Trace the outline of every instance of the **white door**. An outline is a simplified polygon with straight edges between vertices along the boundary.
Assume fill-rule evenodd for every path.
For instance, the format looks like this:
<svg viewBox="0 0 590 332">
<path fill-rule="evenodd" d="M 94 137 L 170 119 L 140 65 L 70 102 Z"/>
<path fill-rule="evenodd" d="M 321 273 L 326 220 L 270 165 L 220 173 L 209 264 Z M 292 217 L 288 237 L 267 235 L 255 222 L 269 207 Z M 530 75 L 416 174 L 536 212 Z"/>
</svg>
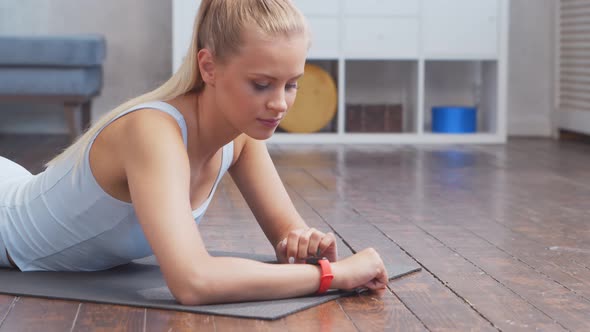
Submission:
<svg viewBox="0 0 590 332">
<path fill-rule="evenodd" d="M 498 57 L 499 15 L 499 0 L 423 0 L 423 48 L 426 58 L 443 58 L 447 57 L 462 58 L 494 59 Z"/>
<path fill-rule="evenodd" d="M 587 1 L 578 3 L 561 0 L 558 11 L 559 15 L 558 24 L 560 39 L 558 55 L 558 73 L 559 77 L 557 82 L 558 90 L 557 128 L 583 133 L 590 134 L 590 50 L 589 46 L 590 34 L 590 8 Z"/>
</svg>

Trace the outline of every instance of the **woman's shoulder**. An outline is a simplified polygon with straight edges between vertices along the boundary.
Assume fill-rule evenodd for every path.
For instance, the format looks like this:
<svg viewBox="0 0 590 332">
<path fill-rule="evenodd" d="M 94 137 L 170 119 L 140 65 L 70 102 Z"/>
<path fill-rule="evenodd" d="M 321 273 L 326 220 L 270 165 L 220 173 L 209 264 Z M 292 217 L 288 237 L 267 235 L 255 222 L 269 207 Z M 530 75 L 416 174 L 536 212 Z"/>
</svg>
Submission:
<svg viewBox="0 0 590 332">
<path fill-rule="evenodd" d="M 182 130 L 174 116 L 156 109 L 150 108 L 143 108 L 143 109 L 132 112 L 118 119 L 109 126 L 111 128 L 105 128 L 104 137 L 104 144 L 99 144 L 116 153 L 118 159 L 124 164 L 131 158 L 150 158 L 148 159 L 163 157 L 164 153 L 169 159 L 171 151 L 186 154 L 186 149 L 184 143 Z"/>
<path fill-rule="evenodd" d="M 186 124 L 182 114 L 171 104 L 159 101 L 138 104 L 120 113 L 101 128 L 98 131 L 93 145 L 105 145 L 112 149 L 117 149 L 120 147 L 131 147 L 150 143 L 152 139 L 167 141 L 177 141 L 179 136 L 183 142 L 186 132 Z"/>
<path fill-rule="evenodd" d="M 184 145 L 183 140 L 183 130 L 179 124 L 178 120 L 171 114 L 160 111 L 162 110 L 151 108 L 145 108 L 128 114 L 119 120 L 119 132 L 121 136 L 120 143 L 127 145 L 131 148 L 143 145 L 156 143 L 154 142 L 169 144 L 178 143 Z"/>
</svg>

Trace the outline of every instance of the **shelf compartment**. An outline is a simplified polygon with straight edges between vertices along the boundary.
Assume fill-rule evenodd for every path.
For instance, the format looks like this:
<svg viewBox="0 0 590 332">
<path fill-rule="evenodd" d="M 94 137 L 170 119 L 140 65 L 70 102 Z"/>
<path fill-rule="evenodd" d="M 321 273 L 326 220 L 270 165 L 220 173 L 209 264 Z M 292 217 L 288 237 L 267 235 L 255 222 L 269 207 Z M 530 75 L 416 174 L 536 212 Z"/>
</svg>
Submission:
<svg viewBox="0 0 590 332">
<path fill-rule="evenodd" d="M 382 60 L 378 61 L 368 60 L 349 60 L 345 62 L 346 80 L 345 104 L 344 129 L 345 133 L 407 133 L 416 132 L 417 96 L 418 61 Z"/>
<path fill-rule="evenodd" d="M 432 132 L 432 106 L 464 106 L 477 108 L 477 116 L 476 133 L 488 133 L 493 134 L 497 132 L 497 116 L 498 112 L 497 93 L 498 82 L 497 75 L 497 61 L 472 61 L 440 60 L 432 61 L 425 61 L 424 118 L 423 130 L 427 133 Z"/>
</svg>

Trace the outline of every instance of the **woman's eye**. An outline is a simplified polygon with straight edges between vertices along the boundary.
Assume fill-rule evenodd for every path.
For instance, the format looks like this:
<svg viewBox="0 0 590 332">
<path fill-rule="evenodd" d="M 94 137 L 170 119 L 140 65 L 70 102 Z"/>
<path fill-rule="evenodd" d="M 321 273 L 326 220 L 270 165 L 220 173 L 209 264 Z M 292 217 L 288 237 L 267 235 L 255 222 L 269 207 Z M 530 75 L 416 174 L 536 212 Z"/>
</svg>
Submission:
<svg viewBox="0 0 590 332">
<path fill-rule="evenodd" d="M 254 82 L 253 81 L 253 85 L 256 91 L 262 91 L 266 89 L 271 85 L 269 84 L 265 84 Z"/>
<path fill-rule="evenodd" d="M 253 86 L 256 91 L 263 91 L 268 89 L 272 85 L 269 83 L 264 83 L 252 82 Z M 291 84 L 286 84 L 285 87 L 286 90 L 294 90 L 298 89 L 298 84 L 296 83 L 289 83 Z"/>
</svg>

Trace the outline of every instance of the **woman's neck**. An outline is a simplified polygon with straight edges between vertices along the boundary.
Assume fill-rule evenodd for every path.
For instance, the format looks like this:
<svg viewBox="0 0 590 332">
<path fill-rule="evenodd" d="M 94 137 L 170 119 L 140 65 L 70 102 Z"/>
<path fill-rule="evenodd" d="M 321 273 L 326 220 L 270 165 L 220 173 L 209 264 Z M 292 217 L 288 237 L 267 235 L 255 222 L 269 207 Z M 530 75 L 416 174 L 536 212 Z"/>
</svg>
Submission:
<svg viewBox="0 0 590 332">
<path fill-rule="evenodd" d="M 201 93 L 192 95 L 189 99 L 190 105 L 192 105 L 190 109 L 194 115 L 195 125 L 191 140 L 193 145 L 190 149 L 196 153 L 199 160 L 206 160 L 212 157 L 220 148 L 236 138 L 240 134 L 224 116 L 223 112 L 217 107 L 214 98 L 214 92 L 211 88 L 207 87 Z"/>
</svg>

